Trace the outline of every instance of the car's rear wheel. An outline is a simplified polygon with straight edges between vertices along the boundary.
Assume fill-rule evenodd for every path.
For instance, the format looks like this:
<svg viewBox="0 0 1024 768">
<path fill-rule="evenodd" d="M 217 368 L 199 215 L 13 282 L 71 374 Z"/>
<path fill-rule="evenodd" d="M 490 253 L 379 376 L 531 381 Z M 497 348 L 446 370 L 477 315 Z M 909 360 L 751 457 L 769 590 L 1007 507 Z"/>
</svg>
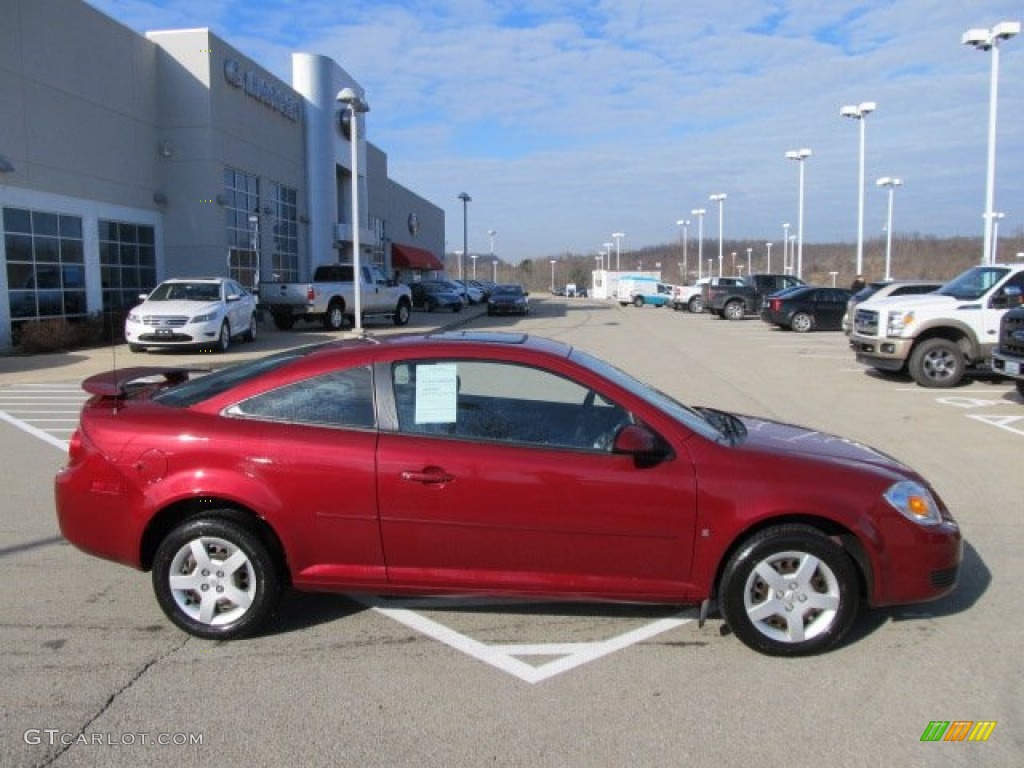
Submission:
<svg viewBox="0 0 1024 768">
<path fill-rule="evenodd" d="M 822 652 L 838 643 L 853 624 L 859 611 L 861 598 L 860 582 L 854 561 L 841 547 L 815 528 L 802 525 L 783 525 L 767 529 L 753 536 L 730 559 L 724 571 L 719 591 L 719 604 L 725 620 L 739 639 L 750 648 L 769 655 L 796 656 Z"/>
<path fill-rule="evenodd" d="M 408 324 L 411 316 L 411 309 L 409 303 L 403 299 L 397 304 L 393 318 L 394 325 L 399 326 L 403 326 Z"/>
<path fill-rule="evenodd" d="M 134 344 L 129 344 L 129 350 L 133 353 L 141 353 L 145 351 L 146 347 L 142 345 Z"/>
<path fill-rule="evenodd" d="M 244 336 L 244 339 L 249 342 L 254 342 L 257 337 L 257 313 L 254 312 L 251 316 L 249 326 Z"/>
<path fill-rule="evenodd" d="M 744 316 L 744 306 L 742 301 L 729 301 L 724 307 L 721 316 L 729 320 L 741 320 Z"/>
<path fill-rule="evenodd" d="M 344 311 L 342 304 L 338 302 L 333 302 L 329 305 L 324 317 L 324 329 L 331 331 L 340 331 L 345 325 Z"/>
<path fill-rule="evenodd" d="M 1018 393 L 1021 398 L 1024 398 L 1024 380 L 1016 380 L 1016 388 Z"/>
<path fill-rule="evenodd" d="M 644 298 L 642 296 L 638 296 L 633 299 L 633 303 L 635 307 L 643 307 L 645 302 Z"/>
<path fill-rule="evenodd" d="M 931 388 L 956 386 L 962 380 L 965 370 L 965 363 L 963 353 L 955 342 L 942 338 L 932 338 L 922 342 L 915 347 L 909 359 L 909 372 L 919 386 Z"/>
<path fill-rule="evenodd" d="M 813 317 L 809 314 L 801 312 L 794 315 L 791 321 L 791 328 L 794 332 L 803 333 L 809 332 L 813 329 L 814 325 Z"/>
<path fill-rule="evenodd" d="M 187 522 L 175 529 L 162 541 L 155 554 L 152 571 L 153 588 L 159 605 L 172 622 L 188 633 L 201 638 L 227 640 L 250 634 L 267 621 L 275 609 L 281 587 L 279 573 L 275 561 L 261 539 L 243 526 L 230 520 L 204 518 Z"/>
</svg>

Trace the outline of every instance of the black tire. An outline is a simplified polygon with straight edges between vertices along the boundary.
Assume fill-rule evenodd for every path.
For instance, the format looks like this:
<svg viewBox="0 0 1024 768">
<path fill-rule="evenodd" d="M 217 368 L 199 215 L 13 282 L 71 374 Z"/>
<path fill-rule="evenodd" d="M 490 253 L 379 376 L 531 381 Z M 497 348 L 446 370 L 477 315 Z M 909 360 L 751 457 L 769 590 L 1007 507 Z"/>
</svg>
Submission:
<svg viewBox="0 0 1024 768">
<path fill-rule="evenodd" d="M 800 656 L 823 652 L 841 641 L 857 618 L 861 602 L 861 584 L 857 568 L 852 558 L 837 544 L 813 527 L 802 525 L 780 525 L 760 532 L 747 540 L 730 559 L 722 575 L 718 596 L 721 613 L 737 638 L 753 650 L 774 656 Z M 780 580 L 773 589 L 762 576 L 766 569 L 775 571 Z"/>
<path fill-rule="evenodd" d="M 212 348 L 214 352 L 221 354 L 225 353 L 230 349 L 232 336 L 230 326 L 227 320 L 222 322 L 217 341 Z"/>
<path fill-rule="evenodd" d="M 814 319 L 812 315 L 803 312 L 799 312 L 794 315 L 791 320 L 790 327 L 794 332 L 801 333 L 806 333 L 814 330 Z"/>
<path fill-rule="evenodd" d="M 690 299 L 688 303 L 688 308 L 691 313 L 701 313 L 703 310 L 703 299 L 699 296 L 695 296 Z"/>
<path fill-rule="evenodd" d="M 239 638 L 254 632 L 269 619 L 275 610 L 281 589 L 278 565 L 260 538 L 236 522 L 220 519 L 204 518 L 186 522 L 167 535 L 158 547 L 153 561 L 152 582 L 158 604 L 172 622 L 187 633 L 205 639 L 225 640 Z M 232 570 L 217 568 L 230 561 L 238 561 Z"/>
<path fill-rule="evenodd" d="M 129 344 L 129 350 L 133 353 L 140 353 L 144 352 L 147 348 L 143 345 L 135 344 Z"/>
<path fill-rule="evenodd" d="M 295 323 L 294 317 L 287 315 L 273 315 L 273 320 L 275 327 L 279 330 L 286 331 L 292 329 Z"/>
<path fill-rule="evenodd" d="M 460 301 L 452 306 L 452 312 L 455 313 L 461 312 L 464 306 L 462 302 Z"/>
<path fill-rule="evenodd" d="M 248 342 L 254 342 L 257 337 L 257 322 L 258 318 L 255 312 L 251 315 L 249 327 L 244 336 L 244 340 Z"/>
<path fill-rule="evenodd" d="M 432 313 L 436 310 L 438 305 L 435 299 L 430 298 L 426 300 L 425 305 L 425 309 L 428 313 Z"/>
<path fill-rule="evenodd" d="M 395 326 L 404 326 L 409 323 L 411 315 L 411 308 L 409 302 L 403 299 L 397 304 L 393 317 L 393 322 Z"/>
<path fill-rule="evenodd" d="M 1015 385 L 1016 383 L 1016 389 L 1019 396 L 1024 400 L 1024 380 L 1016 380 Z"/>
<path fill-rule="evenodd" d="M 645 302 L 643 296 L 636 296 L 633 300 L 633 305 L 638 308 L 643 307 Z"/>
<path fill-rule="evenodd" d="M 723 308 L 722 313 L 722 317 L 729 320 L 740 320 L 744 318 L 745 312 L 743 301 L 734 300 L 728 302 Z"/>
<path fill-rule="evenodd" d="M 329 305 L 323 319 L 324 328 L 329 331 L 339 331 L 343 329 L 345 325 L 344 307 L 341 302 L 333 301 Z"/>
<path fill-rule="evenodd" d="M 915 345 L 908 362 L 909 373 L 919 386 L 930 388 L 958 386 L 964 376 L 966 365 L 963 354 L 955 342 L 942 338 L 932 338 Z"/>
</svg>

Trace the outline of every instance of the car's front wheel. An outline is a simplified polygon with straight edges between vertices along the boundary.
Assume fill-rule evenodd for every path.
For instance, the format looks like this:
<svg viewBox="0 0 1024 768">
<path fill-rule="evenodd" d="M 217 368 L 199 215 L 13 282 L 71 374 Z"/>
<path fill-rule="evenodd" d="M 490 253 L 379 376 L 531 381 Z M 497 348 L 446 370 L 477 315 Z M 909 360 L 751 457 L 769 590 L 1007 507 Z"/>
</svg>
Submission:
<svg viewBox="0 0 1024 768">
<path fill-rule="evenodd" d="M 175 529 L 162 541 L 155 554 L 152 570 L 152 580 L 157 601 L 170 620 L 184 631 L 201 638 L 227 640 L 250 634 L 269 619 L 275 609 L 281 586 L 275 561 L 261 539 L 238 523 L 225 519 L 204 518 L 187 522 Z"/>
<path fill-rule="evenodd" d="M 744 318 L 744 305 L 742 301 L 729 301 L 724 307 L 722 313 L 722 317 L 731 320 L 740 320 Z"/>
<path fill-rule="evenodd" d="M 932 338 L 924 341 L 915 346 L 911 354 L 908 367 L 911 375 L 917 384 L 923 387 L 953 387 L 959 384 L 965 374 L 965 363 L 963 353 L 955 342 L 942 338 Z"/>
<path fill-rule="evenodd" d="M 701 313 L 703 310 L 703 300 L 700 296 L 695 296 L 689 300 L 688 308 L 691 313 Z"/>
<path fill-rule="evenodd" d="M 859 612 L 861 598 L 860 581 L 854 561 L 841 547 L 815 528 L 802 525 L 783 525 L 767 529 L 753 536 L 730 559 L 723 573 L 719 591 L 719 605 L 724 618 L 737 637 L 750 648 L 769 655 L 797 656 L 823 652 L 838 643 L 852 626 Z"/>
<path fill-rule="evenodd" d="M 229 350 L 231 343 L 231 329 L 226 319 L 222 324 L 219 333 L 217 342 L 214 346 L 214 350 L 219 353 L 225 353 Z"/>
<path fill-rule="evenodd" d="M 401 300 L 397 305 L 393 317 L 393 323 L 397 326 L 403 326 L 409 324 L 411 313 L 411 308 L 409 303 L 405 300 Z"/>
<path fill-rule="evenodd" d="M 258 318 L 257 313 L 253 312 L 250 318 L 249 326 L 243 338 L 248 342 L 254 342 L 257 337 L 257 324 Z"/>
</svg>

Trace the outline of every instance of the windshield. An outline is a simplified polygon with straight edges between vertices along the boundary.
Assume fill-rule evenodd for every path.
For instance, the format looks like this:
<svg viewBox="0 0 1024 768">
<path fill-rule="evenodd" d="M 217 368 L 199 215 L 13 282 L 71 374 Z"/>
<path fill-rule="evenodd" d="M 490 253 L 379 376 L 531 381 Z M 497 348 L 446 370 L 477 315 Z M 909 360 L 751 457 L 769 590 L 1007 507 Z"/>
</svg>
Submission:
<svg viewBox="0 0 1024 768">
<path fill-rule="evenodd" d="M 206 400 L 244 382 L 305 356 L 325 345 L 315 344 L 242 363 L 225 368 L 165 390 L 154 396 L 152 400 L 171 407 L 188 407 Z"/>
<path fill-rule="evenodd" d="M 213 282 L 166 282 L 159 285 L 150 295 L 147 300 L 152 301 L 165 301 L 180 300 L 208 302 L 220 300 L 220 284 Z"/>
<path fill-rule="evenodd" d="M 968 270 L 943 286 L 937 293 L 953 297 L 959 300 L 975 300 L 980 298 L 1005 277 L 1009 270 L 1003 267 L 991 267 L 979 266 Z"/>
<path fill-rule="evenodd" d="M 569 358 L 602 376 L 603 376 L 672 417 L 693 431 L 708 439 L 718 442 L 725 440 L 732 442 L 734 436 L 719 428 L 698 411 L 683 404 L 657 389 L 635 378 L 603 360 L 592 356 L 574 347 Z"/>
</svg>

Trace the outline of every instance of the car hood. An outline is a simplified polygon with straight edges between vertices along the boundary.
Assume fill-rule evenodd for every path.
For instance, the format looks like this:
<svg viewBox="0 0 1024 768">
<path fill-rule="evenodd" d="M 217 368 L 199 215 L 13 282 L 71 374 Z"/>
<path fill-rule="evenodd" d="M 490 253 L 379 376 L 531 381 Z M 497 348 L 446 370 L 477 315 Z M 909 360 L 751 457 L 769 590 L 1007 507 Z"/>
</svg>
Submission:
<svg viewBox="0 0 1024 768">
<path fill-rule="evenodd" d="M 955 309 L 964 305 L 980 304 L 984 299 L 959 299 L 955 297 L 942 294 L 929 293 L 893 296 L 888 296 L 880 298 L 869 298 L 857 305 L 857 309 L 884 311 L 907 311 L 920 309 L 933 308 L 941 310 L 945 308 Z"/>
<path fill-rule="evenodd" d="M 916 478 L 917 474 L 896 459 L 871 447 L 850 439 L 789 424 L 754 417 L 737 415 L 747 428 L 747 435 L 741 443 L 742 448 L 764 451 L 776 455 L 783 454 L 820 461 L 836 463 L 868 465 L 892 474 Z"/>
<path fill-rule="evenodd" d="M 219 301 L 169 300 L 167 301 L 145 301 L 133 310 L 136 315 L 155 316 L 161 316 L 178 315 L 192 317 L 213 312 L 219 311 L 222 305 Z"/>
</svg>

